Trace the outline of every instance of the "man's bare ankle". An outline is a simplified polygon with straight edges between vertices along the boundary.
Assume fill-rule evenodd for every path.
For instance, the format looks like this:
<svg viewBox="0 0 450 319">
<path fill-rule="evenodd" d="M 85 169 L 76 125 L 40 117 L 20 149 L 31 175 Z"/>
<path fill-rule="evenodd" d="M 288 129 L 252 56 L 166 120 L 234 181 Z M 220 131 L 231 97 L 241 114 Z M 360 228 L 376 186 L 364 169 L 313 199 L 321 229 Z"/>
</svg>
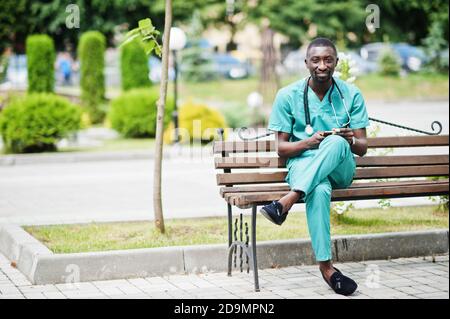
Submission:
<svg viewBox="0 0 450 319">
<path fill-rule="evenodd" d="M 335 271 L 336 271 L 333 266 L 331 262 L 327 262 L 325 263 L 320 263 L 319 268 L 319 269 L 321 272 L 327 279 L 328 280 Z"/>
</svg>

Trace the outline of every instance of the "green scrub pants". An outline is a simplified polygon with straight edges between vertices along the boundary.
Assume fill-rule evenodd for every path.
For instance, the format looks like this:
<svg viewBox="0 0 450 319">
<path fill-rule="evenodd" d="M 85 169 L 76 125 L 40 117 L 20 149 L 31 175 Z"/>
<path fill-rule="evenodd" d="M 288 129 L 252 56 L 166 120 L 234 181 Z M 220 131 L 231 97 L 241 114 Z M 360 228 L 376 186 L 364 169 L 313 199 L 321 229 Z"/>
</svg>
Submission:
<svg viewBox="0 0 450 319">
<path fill-rule="evenodd" d="M 306 210 L 308 227 L 311 238 L 313 250 L 317 261 L 326 261 L 332 259 L 331 247 L 330 224 L 330 213 L 331 195 L 332 189 L 341 188 L 346 188 L 351 185 L 356 167 L 356 163 L 348 142 L 342 137 L 335 135 L 330 135 L 321 142 L 318 149 L 305 152 L 299 157 L 291 159 L 288 164 L 288 174 L 286 179 L 292 191 L 301 191 L 305 193 Z"/>
</svg>

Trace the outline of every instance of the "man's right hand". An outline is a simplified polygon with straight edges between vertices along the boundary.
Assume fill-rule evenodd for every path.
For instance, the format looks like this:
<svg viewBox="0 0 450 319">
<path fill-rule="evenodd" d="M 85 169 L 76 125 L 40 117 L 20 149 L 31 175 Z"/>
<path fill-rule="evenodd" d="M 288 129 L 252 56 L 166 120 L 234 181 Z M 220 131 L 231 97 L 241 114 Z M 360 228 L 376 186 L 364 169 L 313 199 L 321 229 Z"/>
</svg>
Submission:
<svg viewBox="0 0 450 319">
<path fill-rule="evenodd" d="M 325 136 L 323 136 L 322 132 L 316 132 L 313 136 L 305 140 L 306 144 L 308 145 L 310 149 L 315 149 L 319 147 L 320 143 L 324 140 Z"/>
</svg>

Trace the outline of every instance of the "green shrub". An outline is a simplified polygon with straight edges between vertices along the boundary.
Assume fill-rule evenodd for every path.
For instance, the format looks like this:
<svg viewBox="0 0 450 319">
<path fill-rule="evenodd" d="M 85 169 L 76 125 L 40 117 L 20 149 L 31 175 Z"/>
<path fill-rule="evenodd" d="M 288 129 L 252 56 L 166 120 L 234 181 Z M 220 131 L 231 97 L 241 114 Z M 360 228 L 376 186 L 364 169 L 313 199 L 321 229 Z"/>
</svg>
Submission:
<svg viewBox="0 0 450 319">
<path fill-rule="evenodd" d="M 155 90 L 141 88 L 128 91 L 112 101 L 108 115 L 109 120 L 112 128 L 116 130 L 125 137 L 154 137 L 156 132 L 157 102 L 160 93 Z M 173 99 L 167 98 L 164 120 L 165 126 L 170 122 L 174 106 Z"/>
<path fill-rule="evenodd" d="M 190 142 L 199 141 L 203 143 L 207 143 L 213 140 L 217 135 L 217 128 L 226 128 L 227 126 L 224 116 L 219 111 L 202 104 L 197 104 L 190 102 L 181 107 L 179 110 L 179 124 L 180 132 L 179 130 L 180 142 Z M 172 122 L 164 134 L 164 139 L 165 143 L 172 143 L 175 137 L 174 126 Z"/>
<path fill-rule="evenodd" d="M 378 62 L 380 67 L 380 72 L 382 75 L 391 76 L 398 76 L 400 75 L 401 67 L 400 63 L 399 58 L 395 53 L 394 51 L 390 50 L 386 50 L 381 53 L 381 54 Z"/>
<path fill-rule="evenodd" d="M 57 141 L 80 128 L 81 116 L 81 110 L 65 99 L 52 94 L 44 93 L 34 93 L 23 97 L 14 99 L 4 108 L 0 114 L 0 132 L 5 146 L 6 152 L 23 153 L 49 151 L 55 151 Z"/>
<path fill-rule="evenodd" d="M 239 128 L 244 127 L 255 126 L 264 122 L 265 118 L 263 114 L 261 114 L 260 109 L 256 108 L 257 109 L 252 109 L 246 105 L 236 104 L 232 104 L 226 107 L 221 110 L 227 124 L 231 128 Z"/>
<path fill-rule="evenodd" d="M 146 87 L 150 86 L 149 74 L 148 59 L 145 50 L 140 42 L 135 40 L 130 42 L 121 48 L 121 70 L 122 90 L 129 90 L 135 88 Z"/>
<path fill-rule="evenodd" d="M 81 67 L 80 74 L 81 98 L 83 105 L 87 110 L 92 123 L 99 123 L 103 121 L 105 115 L 105 111 L 102 107 L 104 104 L 105 86 L 104 71 L 104 55 L 106 44 L 105 38 L 99 31 L 88 31 L 81 36 L 78 48 L 78 56 L 80 60 Z"/>
<path fill-rule="evenodd" d="M 247 127 L 251 125 L 252 121 L 251 110 L 245 105 L 233 104 L 222 109 L 222 111 L 225 118 L 226 122 L 230 128 L 236 128 Z"/>
<path fill-rule="evenodd" d="M 54 74 L 55 53 L 54 42 L 48 35 L 32 35 L 27 37 L 26 42 L 27 67 L 28 79 L 28 92 L 53 92 L 54 88 L 55 75 Z"/>
</svg>

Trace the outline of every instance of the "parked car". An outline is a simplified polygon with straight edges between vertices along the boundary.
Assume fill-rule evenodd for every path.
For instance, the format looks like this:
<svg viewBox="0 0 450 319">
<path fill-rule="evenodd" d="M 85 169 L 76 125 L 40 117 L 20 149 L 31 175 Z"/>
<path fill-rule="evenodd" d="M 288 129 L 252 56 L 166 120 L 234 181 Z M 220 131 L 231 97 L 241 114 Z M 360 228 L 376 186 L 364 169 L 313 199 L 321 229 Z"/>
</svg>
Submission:
<svg viewBox="0 0 450 319">
<path fill-rule="evenodd" d="M 223 77 L 231 79 L 241 79 L 246 78 L 252 74 L 253 70 L 251 64 L 247 62 L 243 62 L 229 54 L 221 54 L 215 53 L 211 55 L 211 59 L 213 63 L 215 71 Z"/>
<path fill-rule="evenodd" d="M 348 51 L 350 52 L 343 52 L 348 56 L 350 56 L 350 59 L 355 62 L 355 66 L 358 71 L 355 74 L 355 76 L 358 76 L 375 72 L 378 70 L 378 64 L 375 62 L 369 61 L 362 58 L 357 52 L 353 51 Z"/>
<path fill-rule="evenodd" d="M 282 72 L 291 75 L 299 75 L 308 74 L 305 64 L 306 53 L 301 50 L 295 50 L 288 53 L 282 64 Z M 356 63 L 355 67 L 358 69 L 357 76 L 377 71 L 377 63 L 363 59 L 357 52 L 353 51 L 346 52 L 342 52 L 349 56 Z"/>
<path fill-rule="evenodd" d="M 150 56 L 148 64 L 149 66 L 149 79 L 150 79 L 152 83 L 159 83 L 161 79 L 162 65 L 161 60 L 153 56 Z M 174 80 L 175 72 L 173 67 L 169 67 L 168 74 L 168 80 L 170 81 Z"/>
<path fill-rule="evenodd" d="M 399 55 L 402 60 L 402 66 L 405 70 L 410 71 L 419 71 L 428 61 L 427 57 L 423 50 L 417 47 L 410 45 L 406 43 L 396 43 L 392 45 L 395 52 Z"/>
<path fill-rule="evenodd" d="M 184 48 L 185 49 L 187 49 L 193 47 L 199 47 L 205 50 L 213 50 L 213 45 L 206 39 L 202 38 L 202 39 L 195 40 L 191 39 L 188 39 Z"/>
<path fill-rule="evenodd" d="M 378 42 L 379 43 L 371 43 L 363 46 L 360 50 L 360 54 L 362 57 L 364 59 L 371 62 L 377 63 L 379 58 L 381 54 L 384 50 L 391 49 L 397 55 L 402 68 L 403 69 L 408 72 L 415 71 L 419 71 L 428 60 L 423 50 L 419 48 L 406 43 L 395 43 L 391 44 Z"/>
</svg>

